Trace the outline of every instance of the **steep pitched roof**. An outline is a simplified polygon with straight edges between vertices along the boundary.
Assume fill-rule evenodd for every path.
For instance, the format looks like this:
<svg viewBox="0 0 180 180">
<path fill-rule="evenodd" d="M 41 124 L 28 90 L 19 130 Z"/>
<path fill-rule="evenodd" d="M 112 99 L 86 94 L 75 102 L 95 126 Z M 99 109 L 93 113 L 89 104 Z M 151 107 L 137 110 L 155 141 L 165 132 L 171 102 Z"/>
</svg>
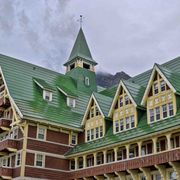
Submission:
<svg viewBox="0 0 180 180">
<path fill-rule="evenodd" d="M 79 91 L 76 87 L 76 81 L 70 77 L 38 66 L 9 57 L 8 56 L 0 55 L 0 64 L 10 95 L 23 115 L 23 117 L 28 119 L 31 118 L 40 122 L 45 121 L 58 124 L 63 127 L 64 126 L 69 128 L 78 129 L 80 130 L 84 112 L 90 94 Z M 78 95 L 76 102 L 76 107 L 71 109 L 71 108 L 67 106 L 66 99 L 62 93 L 60 93 L 57 87 L 63 85 L 66 89 L 70 89 L 73 94 Z M 51 102 L 47 101 L 42 98 L 42 92 L 40 88 L 36 84 L 34 81 L 34 77 L 43 87 L 53 88 L 53 98 Z"/>
<path fill-rule="evenodd" d="M 93 94 L 97 101 L 105 117 L 108 117 L 108 113 L 111 106 L 112 102 L 113 99 L 110 97 L 103 95 L 99 93 L 94 92 Z"/>
<path fill-rule="evenodd" d="M 95 92 L 94 91 L 89 99 L 87 107 L 86 105 L 86 110 L 83 118 L 82 125 L 84 125 L 85 124 L 87 115 L 91 104 L 92 100 L 94 100 L 97 106 L 103 117 L 108 117 L 108 113 L 112 103 L 112 98 Z"/>
<path fill-rule="evenodd" d="M 42 89 L 46 90 L 53 91 L 53 89 L 48 83 L 41 79 L 37 78 L 33 78 L 33 79 L 37 85 L 39 85 Z"/>
<path fill-rule="evenodd" d="M 90 51 L 85 37 L 83 31 L 81 27 L 80 29 L 74 45 L 69 58 L 67 62 L 64 65 L 70 64 L 69 63 L 73 60 L 75 59 L 73 58 L 80 57 L 94 64 L 95 65 L 97 64 L 93 59 Z"/>
</svg>

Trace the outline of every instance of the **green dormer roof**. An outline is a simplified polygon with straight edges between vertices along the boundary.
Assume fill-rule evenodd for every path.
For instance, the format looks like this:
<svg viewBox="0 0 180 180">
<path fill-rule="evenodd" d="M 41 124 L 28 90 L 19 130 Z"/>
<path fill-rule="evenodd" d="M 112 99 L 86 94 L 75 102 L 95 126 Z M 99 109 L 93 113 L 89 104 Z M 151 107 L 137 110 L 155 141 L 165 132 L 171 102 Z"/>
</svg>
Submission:
<svg viewBox="0 0 180 180">
<path fill-rule="evenodd" d="M 83 31 L 81 27 L 80 29 L 74 45 L 69 58 L 67 62 L 64 64 L 65 66 L 70 63 L 76 58 L 78 57 L 82 58 L 87 61 L 94 64 L 94 65 L 98 64 L 93 59 L 90 51 L 85 37 Z"/>
</svg>

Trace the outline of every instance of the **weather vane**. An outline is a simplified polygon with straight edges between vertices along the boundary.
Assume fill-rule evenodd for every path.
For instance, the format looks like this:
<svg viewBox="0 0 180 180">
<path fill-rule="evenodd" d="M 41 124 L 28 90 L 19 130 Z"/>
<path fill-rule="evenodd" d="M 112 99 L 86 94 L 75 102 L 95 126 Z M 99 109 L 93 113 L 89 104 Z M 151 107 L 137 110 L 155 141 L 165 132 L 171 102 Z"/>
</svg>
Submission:
<svg viewBox="0 0 180 180">
<path fill-rule="evenodd" d="M 80 19 L 79 17 L 78 21 L 80 24 L 80 28 L 82 28 L 83 19 L 84 19 L 83 15 L 80 15 Z"/>
</svg>

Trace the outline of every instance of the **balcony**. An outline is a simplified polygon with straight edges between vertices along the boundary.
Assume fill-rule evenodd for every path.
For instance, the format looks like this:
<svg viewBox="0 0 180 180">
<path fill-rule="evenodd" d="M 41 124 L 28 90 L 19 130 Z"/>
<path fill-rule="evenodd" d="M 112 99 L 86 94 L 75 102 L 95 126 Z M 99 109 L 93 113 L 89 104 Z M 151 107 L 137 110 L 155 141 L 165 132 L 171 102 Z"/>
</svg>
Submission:
<svg viewBox="0 0 180 180">
<path fill-rule="evenodd" d="M 19 142 L 18 140 L 10 139 L 11 138 L 5 138 L 7 139 L 3 139 L 1 142 L 0 140 L 0 156 L 2 156 L 7 154 L 11 152 L 16 152 L 18 148 Z"/>
<path fill-rule="evenodd" d="M 10 129 L 10 125 L 12 121 L 12 120 L 4 118 L 0 118 L 0 133 L 7 131 L 11 130 Z"/>
<path fill-rule="evenodd" d="M 12 168 L 4 167 L 0 167 L 0 178 L 5 179 L 12 179 Z"/>
</svg>

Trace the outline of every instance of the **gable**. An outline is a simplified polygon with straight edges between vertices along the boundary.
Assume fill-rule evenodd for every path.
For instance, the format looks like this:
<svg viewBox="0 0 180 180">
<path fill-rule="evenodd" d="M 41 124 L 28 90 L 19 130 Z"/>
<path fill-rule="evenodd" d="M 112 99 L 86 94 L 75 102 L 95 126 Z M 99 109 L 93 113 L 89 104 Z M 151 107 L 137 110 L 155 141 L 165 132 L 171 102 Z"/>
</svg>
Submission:
<svg viewBox="0 0 180 180">
<path fill-rule="evenodd" d="M 176 93 L 176 90 L 167 78 L 162 70 L 157 64 L 155 64 L 153 69 L 147 86 L 143 97 L 141 103 L 144 107 L 147 101 L 147 98 L 156 94 L 160 92 L 161 91 L 170 89 L 174 92 L 172 93 Z M 161 90 L 161 85 L 163 89 L 164 87 L 164 89 Z"/>
<path fill-rule="evenodd" d="M 129 92 L 127 88 L 123 82 L 124 81 L 120 81 L 119 86 L 117 88 L 116 93 L 113 100 L 109 113 L 109 116 L 112 117 L 113 110 L 116 109 L 120 106 L 120 102 L 118 101 L 122 101 L 122 106 L 125 102 L 125 104 L 129 103 L 127 104 L 132 104 L 136 107 L 137 105 L 133 98 Z"/>
<path fill-rule="evenodd" d="M 92 95 L 89 100 L 88 105 L 85 112 L 82 123 L 81 125 L 85 125 L 86 121 L 89 119 L 93 118 L 99 115 L 100 115 L 104 118 L 105 117 L 104 114 L 101 109 L 94 95 L 92 93 Z"/>
</svg>

